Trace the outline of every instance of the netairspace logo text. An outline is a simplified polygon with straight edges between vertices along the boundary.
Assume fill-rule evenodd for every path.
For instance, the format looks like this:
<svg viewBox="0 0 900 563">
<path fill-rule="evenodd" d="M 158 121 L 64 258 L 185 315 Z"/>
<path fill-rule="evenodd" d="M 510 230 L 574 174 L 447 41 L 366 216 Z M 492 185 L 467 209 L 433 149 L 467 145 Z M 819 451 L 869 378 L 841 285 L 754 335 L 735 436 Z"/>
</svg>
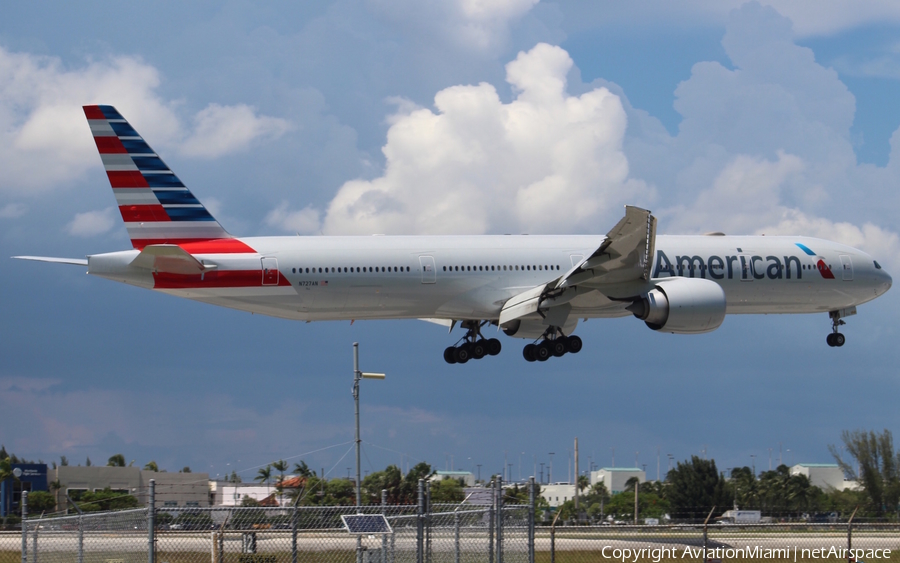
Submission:
<svg viewBox="0 0 900 563">
<path fill-rule="evenodd" d="M 761 546 L 732 547 L 700 548 L 649 547 L 636 549 L 605 546 L 601 552 L 604 559 L 619 561 L 623 563 L 633 563 L 648 561 L 659 563 L 663 560 L 680 559 L 704 560 L 715 559 L 749 559 L 806 561 L 812 559 L 837 559 L 851 560 L 891 559 L 891 549 L 849 549 L 837 547 L 805 548 L 792 547 L 778 548 L 768 548 Z"/>
</svg>

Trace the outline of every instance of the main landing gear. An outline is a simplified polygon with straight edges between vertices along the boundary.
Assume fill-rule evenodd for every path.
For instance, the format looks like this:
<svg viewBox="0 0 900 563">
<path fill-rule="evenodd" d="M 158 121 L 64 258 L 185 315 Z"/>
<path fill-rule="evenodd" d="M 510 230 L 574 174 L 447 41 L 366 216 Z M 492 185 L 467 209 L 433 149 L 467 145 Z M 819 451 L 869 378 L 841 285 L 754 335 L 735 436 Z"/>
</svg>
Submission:
<svg viewBox="0 0 900 563">
<path fill-rule="evenodd" d="M 487 321 L 466 321 L 460 325 L 467 329 L 467 333 L 462 339 L 462 343 L 455 346 L 451 346 L 446 348 L 443 355 L 446 362 L 450 364 L 464 364 L 470 359 L 481 359 L 487 355 L 494 356 L 500 353 L 502 347 L 500 342 L 497 338 L 486 339 L 480 334 L 480 329 Z"/>
<path fill-rule="evenodd" d="M 566 337 L 558 327 L 550 327 L 544 334 L 540 343 L 532 343 L 525 346 L 523 350 L 523 355 L 526 361 L 531 362 L 537 361 L 541 362 L 545 361 L 551 357 L 560 357 L 568 353 L 577 353 L 583 348 L 583 343 L 579 336 L 572 335 Z"/>
<path fill-rule="evenodd" d="M 841 311 L 833 311 L 828 314 L 832 320 L 832 333 L 828 334 L 826 338 L 827 344 L 831 347 L 840 347 L 844 345 L 845 341 L 845 336 L 838 331 L 840 326 L 847 324 L 841 318 Z"/>
</svg>

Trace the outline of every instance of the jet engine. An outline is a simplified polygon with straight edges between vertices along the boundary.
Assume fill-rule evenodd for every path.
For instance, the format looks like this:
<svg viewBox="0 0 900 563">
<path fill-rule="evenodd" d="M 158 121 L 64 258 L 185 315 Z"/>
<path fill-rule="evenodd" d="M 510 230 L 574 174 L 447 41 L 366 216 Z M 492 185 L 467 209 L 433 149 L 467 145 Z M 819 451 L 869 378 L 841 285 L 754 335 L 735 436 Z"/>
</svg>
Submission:
<svg viewBox="0 0 900 563">
<path fill-rule="evenodd" d="M 723 289 L 713 281 L 695 278 L 691 279 L 676 278 L 657 283 L 655 288 L 641 296 L 626 308 L 638 318 L 645 321 L 648 327 L 654 330 L 678 334 L 696 334 L 709 332 L 716 329 L 722 324 L 726 311 L 726 298 Z"/>
</svg>

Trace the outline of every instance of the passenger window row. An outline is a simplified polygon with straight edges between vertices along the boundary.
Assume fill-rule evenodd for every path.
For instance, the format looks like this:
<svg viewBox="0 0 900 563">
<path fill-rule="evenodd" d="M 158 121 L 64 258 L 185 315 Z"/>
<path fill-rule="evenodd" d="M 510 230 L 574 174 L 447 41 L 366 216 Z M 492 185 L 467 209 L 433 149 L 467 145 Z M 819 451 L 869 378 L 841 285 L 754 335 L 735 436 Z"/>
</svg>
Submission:
<svg viewBox="0 0 900 563">
<path fill-rule="evenodd" d="M 443 266 L 443 271 L 517 271 L 560 270 L 560 265 L 511 265 L 495 266 Z"/>
<path fill-rule="evenodd" d="M 410 266 L 402 267 L 395 267 L 342 267 L 330 267 L 296 268 L 292 268 L 292 273 L 337 273 L 388 272 L 410 272 Z"/>
</svg>

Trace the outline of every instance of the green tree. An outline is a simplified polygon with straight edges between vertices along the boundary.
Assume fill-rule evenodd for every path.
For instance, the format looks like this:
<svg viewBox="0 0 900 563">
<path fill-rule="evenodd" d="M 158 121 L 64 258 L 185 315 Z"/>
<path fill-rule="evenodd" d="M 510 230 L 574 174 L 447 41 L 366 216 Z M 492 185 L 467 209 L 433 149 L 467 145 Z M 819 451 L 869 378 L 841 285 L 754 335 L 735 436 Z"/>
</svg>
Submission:
<svg viewBox="0 0 900 563">
<path fill-rule="evenodd" d="M 880 434 L 873 431 L 858 430 L 852 431 L 843 431 L 841 437 L 846 449 L 855 461 L 860 471 L 842 460 L 834 446 L 830 444 L 829 449 L 843 471 L 859 482 L 868 496 L 868 508 L 873 512 L 880 515 L 897 510 L 900 504 L 900 454 L 895 453 L 891 432 L 886 429 Z"/>
<path fill-rule="evenodd" d="M 69 464 L 68 460 L 66 456 L 60 456 L 60 461 L 59 465 L 62 466 L 68 466 Z"/>
<path fill-rule="evenodd" d="M 292 473 L 301 477 L 309 477 L 315 475 L 312 471 L 308 466 L 305 461 L 301 460 L 299 463 L 295 463 L 293 468 Z"/>
<path fill-rule="evenodd" d="M 233 470 L 230 476 L 229 478 L 228 476 L 228 481 L 232 483 L 241 483 L 242 481 L 241 477 Z"/>
<path fill-rule="evenodd" d="M 85 465 L 88 467 L 90 467 L 92 464 L 90 459 L 89 456 L 86 459 Z"/>
<path fill-rule="evenodd" d="M 84 512 L 117 510 L 137 507 L 139 504 L 138 499 L 133 496 L 126 493 L 112 490 L 108 487 L 100 491 L 89 491 L 82 494 L 77 504 Z"/>
<path fill-rule="evenodd" d="M 715 514 L 721 514 L 731 503 L 724 478 L 717 470 L 714 460 L 705 460 L 693 455 L 690 461 L 679 462 L 676 467 L 669 471 L 666 479 L 669 483 L 668 494 L 672 517 L 697 520 L 703 520 L 714 506 L 718 508 Z"/>
<path fill-rule="evenodd" d="M 107 466 L 112 467 L 126 467 L 125 459 L 123 454 L 115 454 L 108 459 Z"/>
<path fill-rule="evenodd" d="M 143 468 L 144 470 L 149 471 L 158 472 L 159 470 L 158 464 L 154 461 L 149 461 Z"/>
<path fill-rule="evenodd" d="M 431 486 L 431 499 L 433 503 L 459 503 L 463 501 L 465 497 L 464 489 L 459 480 L 448 477 L 439 481 L 432 481 Z"/>
<path fill-rule="evenodd" d="M 380 504 L 381 500 L 381 490 L 387 490 L 387 504 L 396 504 L 400 503 L 400 487 L 403 480 L 403 476 L 400 470 L 397 466 L 392 464 L 383 470 L 374 472 L 366 476 L 363 480 L 361 486 L 361 490 L 364 504 Z"/>
<path fill-rule="evenodd" d="M 276 489 L 279 496 L 283 496 L 283 487 L 284 475 L 288 468 L 288 464 L 285 460 L 280 460 L 272 463 L 272 468 L 279 472 L 279 478 L 276 484 Z"/>
<path fill-rule="evenodd" d="M 266 483 L 268 491 L 268 486 L 272 476 L 272 465 L 267 465 L 263 468 L 259 468 L 257 475 L 253 480 Z"/>
<path fill-rule="evenodd" d="M 579 489 L 579 492 L 582 492 L 590 486 L 590 478 L 586 475 L 579 475 L 577 481 L 577 485 Z"/>
<path fill-rule="evenodd" d="M 56 501 L 54 497 L 50 492 L 44 491 L 33 491 L 28 494 L 27 503 L 28 501 L 28 512 L 31 514 L 37 514 L 45 512 L 53 511 L 56 505 Z"/>
<path fill-rule="evenodd" d="M 191 469 L 189 466 L 185 466 L 178 472 L 183 473 L 191 473 Z"/>
<path fill-rule="evenodd" d="M 612 515 L 617 519 L 624 520 L 630 523 L 634 521 L 634 493 L 632 488 L 632 492 L 624 492 L 613 495 L 605 507 L 606 513 Z M 639 488 L 638 497 L 638 513 L 639 518 L 658 518 L 669 512 L 670 506 L 669 502 L 652 493 L 642 493 Z"/>
</svg>

